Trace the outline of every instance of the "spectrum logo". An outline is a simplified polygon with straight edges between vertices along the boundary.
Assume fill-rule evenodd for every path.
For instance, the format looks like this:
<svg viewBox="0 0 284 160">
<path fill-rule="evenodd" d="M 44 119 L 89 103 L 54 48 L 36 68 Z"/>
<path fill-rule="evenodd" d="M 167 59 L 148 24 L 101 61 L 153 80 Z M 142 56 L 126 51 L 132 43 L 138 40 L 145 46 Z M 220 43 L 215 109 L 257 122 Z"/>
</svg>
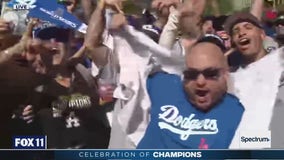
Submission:
<svg viewBox="0 0 284 160">
<path fill-rule="evenodd" d="M 241 131 L 239 137 L 240 148 L 245 149 L 256 149 L 271 148 L 271 132 L 269 131 L 260 131 L 256 130 L 258 131 Z"/>
<path fill-rule="evenodd" d="M 248 143 L 253 142 L 257 142 L 255 143 L 260 142 L 269 142 L 270 141 L 269 137 L 246 137 L 242 136 L 241 138 L 241 142 Z"/>
<path fill-rule="evenodd" d="M 46 136 L 14 136 L 13 139 L 13 148 L 16 149 L 46 149 Z"/>
</svg>

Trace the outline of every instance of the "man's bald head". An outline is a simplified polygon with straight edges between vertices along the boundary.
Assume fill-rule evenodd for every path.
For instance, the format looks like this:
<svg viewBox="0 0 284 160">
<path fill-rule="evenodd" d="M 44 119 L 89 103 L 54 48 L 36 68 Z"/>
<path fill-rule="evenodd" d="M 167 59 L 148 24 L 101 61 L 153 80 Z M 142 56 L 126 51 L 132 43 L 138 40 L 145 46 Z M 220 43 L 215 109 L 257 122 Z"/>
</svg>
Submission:
<svg viewBox="0 0 284 160">
<path fill-rule="evenodd" d="M 214 44 L 209 42 L 200 42 L 202 43 L 197 43 L 193 45 L 187 50 L 186 59 L 186 63 L 188 67 L 193 66 L 191 65 L 196 65 L 200 67 L 204 66 L 204 67 L 209 65 L 216 66 L 223 68 L 228 68 L 227 61 L 221 48 Z"/>
<path fill-rule="evenodd" d="M 220 102 L 227 90 L 228 67 L 227 66 L 226 59 L 220 47 L 210 42 L 200 42 L 193 45 L 188 51 L 186 57 L 186 64 L 187 68 L 184 72 L 184 87 L 187 94 L 190 102 L 197 108 L 204 111 L 208 111 L 218 103 Z"/>
</svg>

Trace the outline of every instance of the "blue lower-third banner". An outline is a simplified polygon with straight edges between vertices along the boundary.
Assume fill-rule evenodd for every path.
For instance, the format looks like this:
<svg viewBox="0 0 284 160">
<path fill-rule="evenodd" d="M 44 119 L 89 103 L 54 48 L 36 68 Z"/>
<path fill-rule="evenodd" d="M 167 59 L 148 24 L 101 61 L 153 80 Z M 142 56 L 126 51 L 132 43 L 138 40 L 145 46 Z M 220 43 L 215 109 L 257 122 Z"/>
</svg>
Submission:
<svg viewBox="0 0 284 160">
<path fill-rule="evenodd" d="M 284 150 L 257 150 L 253 151 L 243 150 L 83 150 L 77 151 L 55 151 L 55 160 L 80 160 L 111 159 L 280 159 L 284 159 Z"/>
<path fill-rule="evenodd" d="M 195 160 L 200 159 L 237 159 L 284 159 L 284 150 L 0 150 L 0 155 L 1 159 L 24 160 L 31 160 L 35 159 L 40 160 L 99 160 L 118 159 L 122 160 L 127 159 L 142 159 L 140 160 L 151 159 L 187 159 Z"/>
</svg>

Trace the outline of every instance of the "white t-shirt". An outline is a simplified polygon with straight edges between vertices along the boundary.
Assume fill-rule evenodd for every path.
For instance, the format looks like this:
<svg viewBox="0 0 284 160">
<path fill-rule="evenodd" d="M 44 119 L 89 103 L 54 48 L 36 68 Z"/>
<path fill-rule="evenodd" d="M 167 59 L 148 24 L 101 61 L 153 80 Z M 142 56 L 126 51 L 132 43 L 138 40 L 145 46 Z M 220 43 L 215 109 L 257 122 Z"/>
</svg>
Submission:
<svg viewBox="0 0 284 160">
<path fill-rule="evenodd" d="M 125 29 L 111 35 L 105 35 L 105 45 L 109 47 L 113 52 L 113 56 L 117 56 L 119 68 L 117 87 L 114 92 L 114 96 L 117 100 L 113 114 L 115 114 L 115 119 L 119 122 L 115 124 L 121 127 L 115 127 L 110 131 L 115 133 L 115 129 L 120 129 L 127 135 L 135 146 L 139 143 L 143 136 L 150 120 L 150 115 L 149 113 L 151 105 L 149 96 L 147 92 L 146 81 L 149 75 L 156 69 L 162 70 L 169 73 L 176 74 L 181 74 L 185 65 L 184 60 L 184 50 L 181 46 L 177 44 L 174 46 L 174 50 L 171 51 L 160 46 L 144 34 L 136 30 L 131 26 L 126 26 Z M 94 63 L 92 66 L 93 76 L 97 76 L 99 69 Z M 122 148 L 128 148 L 134 145 L 116 144 L 114 145 Z M 114 144 L 112 137 L 109 144 Z M 121 137 L 122 140 L 125 137 Z M 110 148 L 114 148 L 111 145 Z M 121 133 L 120 131 L 116 133 Z"/>
<path fill-rule="evenodd" d="M 234 94 L 239 98 L 241 103 L 244 105 L 245 109 L 243 116 L 235 135 L 232 141 L 230 148 L 233 149 L 238 149 L 240 140 L 240 132 L 255 132 L 256 134 L 259 132 L 268 131 L 272 115 L 272 113 L 278 89 L 280 77 L 283 70 L 281 62 L 281 55 L 279 52 L 283 50 L 282 47 L 259 60 L 249 65 L 245 68 L 240 68 L 235 73 L 231 73 L 231 77 L 234 83 Z"/>
</svg>

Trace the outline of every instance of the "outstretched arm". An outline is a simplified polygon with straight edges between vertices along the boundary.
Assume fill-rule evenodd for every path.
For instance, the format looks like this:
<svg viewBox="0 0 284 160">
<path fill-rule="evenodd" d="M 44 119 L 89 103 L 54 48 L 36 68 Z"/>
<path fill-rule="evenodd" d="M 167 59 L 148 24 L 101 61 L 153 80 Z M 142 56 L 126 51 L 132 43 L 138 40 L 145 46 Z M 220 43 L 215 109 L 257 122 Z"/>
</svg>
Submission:
<svg viewBox="0 0 284 160">
<path fill-rule="evenodd" d="M 89 23 L 90 21 L 85 38 L 85 42 L 84 46 L 86 46 L 86 50 L 88 53 L 89 57 L 91 57 L 94 62 L 97 66 L 103 66 L 108 63 L 107 62 L 108 53 L 108 49 L 107 47 L 103 45 L 103 33 L 105 29 L 105 7 L 106 5 L 104 0 L 101 0 L 92 14 Z"/>
<path fill-rule="evenodd" d="M 187 15 L 190 13 L 194 13 L 194 16 L 201 17 L 203 13 L 205 8 L 206 2 L 205 0 L 187 0 L 183 2 L 185 3 L 180 3 L 176 8 L 173 6 L 171 6 L 170 10 L 171 12 L 169 16 L 167 24 L 166 24 L 160 37 L 159 43 L 160 45 L 169 49 L 172 49 L 173 46 L 176 41 L 177 35 L 178 35 L 178 31 L 180 28 L 180 19 L 183 15 Z M 195 28 L 199 26 L 192 21 L 192 23 L 187 25 L 191 25 L 193 26 L 188 28 Z M 199 29 L 194 29 L 197 30 Z"/>
<path fill-rule="evenodd" d="M 172 49 L 173 46 L 176 41 L 176 39 L 178 35 L 179 26 L 180 20 L 180 15 L 178 11 L 172 6 L 170 9 L 170 13 L 167 24 L 165 25 L 161 34 L 160 37 L 159 41 L 159 45 L 160 45 L 168 49 Z"/>
<path fill-rule="evenodd" d="M 202 16 L 204 13 L 206 5 L 206 0 L 192 0 L 190 1 L 189 0 L 185 1 L 185 5 L 187 3 L 192 3 L 194 10 L 194 11 L 198 16 Z"/>
<path fill-rule="evenodd" d="M 219 2 L 216 0 L 211 0 L 211 5 L 213 10 L 214 16 L 218 17 L 219 16 L 221 15 L 219 6 Z"/>
<path fill-rule="evenodd" d="M 258 18 L 258 20 L 261 20 L 262 12 L 263 12 L 264 2 L 263 0 L 252 0 L 252 4 L 250 12 L 251 14 Z"/>
<path fill-rule="evenodd" d="M 86 22 L 89 21 L 90 18 L 92 13 L 93 9 L 92 1 L 88 0 L 81 0 L 81 7 L 82 5 L 84 15 L 84 19 Z"/>
<path fill-rule="evenodd" d="M 2 51 L 0 51 L 0 64 L 5 62 L 11 59 L 14 55 L 18 55 L 23 54 L 25 48 L 28 40 L 31 38 L 32 38 L 32 30 L 34 26 L 36 23 L 36 21 L 32 19 L 27 26 L 26 32 L 23 35 L 20 41 L 11 47 L 8 48 Z"/>
</svg>

